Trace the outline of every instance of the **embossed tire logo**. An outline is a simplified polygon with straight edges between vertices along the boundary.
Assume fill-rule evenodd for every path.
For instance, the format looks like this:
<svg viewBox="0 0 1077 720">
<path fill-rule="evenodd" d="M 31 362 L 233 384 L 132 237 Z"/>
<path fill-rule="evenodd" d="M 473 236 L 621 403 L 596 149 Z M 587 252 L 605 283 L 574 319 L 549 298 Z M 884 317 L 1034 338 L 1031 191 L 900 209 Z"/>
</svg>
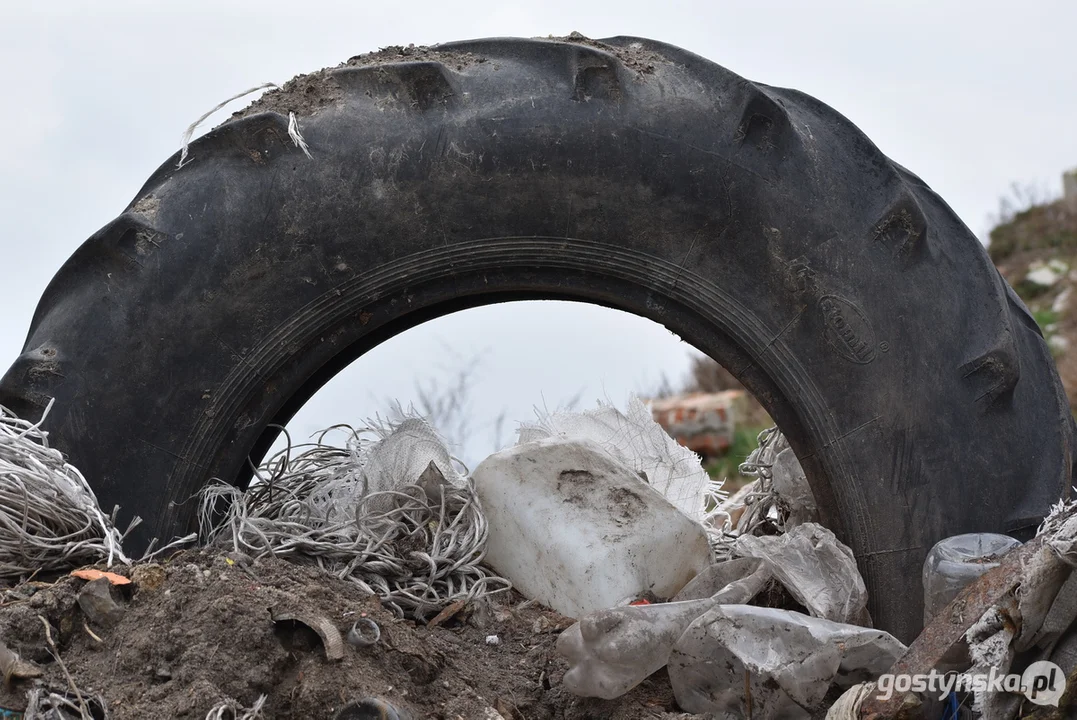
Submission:
<svg viewBox="0 0 1077 720">
<path fill-rule="evenodd" d="M 852 302 L 835 295 L 828 295 L 821 298 L 819 302 L 825 326 L 825 339 L 842 357 L 851 362 L 859 364 L 867 364 L 873 361 L 876 355 L 876 346 L 874 333 L 870 324 L 862 312 Z"/>
</svg>

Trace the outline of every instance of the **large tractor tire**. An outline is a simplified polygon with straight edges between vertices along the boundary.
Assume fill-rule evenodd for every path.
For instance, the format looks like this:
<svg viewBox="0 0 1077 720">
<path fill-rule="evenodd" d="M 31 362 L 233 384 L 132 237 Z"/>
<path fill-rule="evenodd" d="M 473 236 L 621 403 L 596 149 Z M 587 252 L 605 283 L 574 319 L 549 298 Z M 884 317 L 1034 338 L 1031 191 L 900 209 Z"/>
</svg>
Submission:
<svg viewBox="0 0 1077 720">
<path fill-rule="evenodd" d="M 749 388 L 778 422 L 804 465 L 827 525 L 853 549 L 867 584 L 875 623 L 907 640 L 921 627 L 920 565 L 934 541 L 969 530 L 1028 534 L 1071 483 L 1075 428 L 1049 352 L 1030 314 L 996 271 L 976 238 L 924 182 L 883 155 L 852 123 L 824 104 L 797 91 L 758 85 L 684 50 L 641 38 L 614 38 L 598 42 L 575 36 L 565 40 L 493 39 L 384 51 L 290 81 L 193 144 L 182 168 L 174 156 L 154 174 L 123 213 L 82 245 L 55 277 L 40 302 L 23 352 L 0 383 L 0 402 L 30 418 L 56 398 L 45 426 L 53 440 L 88 477 L 104 507 L 146 519 L 134 543 L 170 538 L 192 528 L 198 491 L 213 477 L 246 484 L 249 456 L 263 454 L 273 438 L 269 423 L 283 423 L 333 374 L 384 339 L 439 315 L 489 303 L 529 299 L 572 299 L 618 308 L 659 322 L 719 361 Z M 292 111 L 312 156 L 308 158 L 288 135 Z"/>
</svg>

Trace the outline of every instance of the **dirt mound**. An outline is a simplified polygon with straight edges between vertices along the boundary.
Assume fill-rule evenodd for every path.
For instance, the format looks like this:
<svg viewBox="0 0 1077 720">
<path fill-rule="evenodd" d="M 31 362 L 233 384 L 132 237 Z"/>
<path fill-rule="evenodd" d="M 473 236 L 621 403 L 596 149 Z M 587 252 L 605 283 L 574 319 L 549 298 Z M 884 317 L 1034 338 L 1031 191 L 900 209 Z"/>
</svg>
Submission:
<svg viewBox="0 0 1077 720">
<path fill-rule="evenodd" d="M 214 705 L 230 700 L 248 708 L 265 694 L 264 718 L 330 719 L 348 702 L 371 696 L 384 698 L 416 719 L 497 718 L 617 719 L 695 717 L 676 713 L 667 676 L 661 671 L 623 698 L 611 701 L 576 698 L 560 687 L 565 666 L 553 650 L 558 632 L 572 622 L 511 593 L 467 607 L 435 628 L 398 619 L 355 586 L 326 575 L 323 571 L 271 558 L 250 562 L 245 557 L 187 550 L 162 563 L 132 567 L 133 584 L 112 588 L 124 613 L 111 628 L 88 621 L 77 600 L 86 581 L 66 576 L 53 583 L 30 582 L 4 591 L 0 612 L 0 639 L 24 658 L 40 665 L 45 674 L 40 680 L 17 680 L 0 690 L 0 707 L 20 710 L 26 706 L 28 691 L 37 683 L 61 692 L 70 686 L 60 665 L 50 654 L 41 617 L 49 621 L 61 660 L 83 694 L 100 694 L 107 702 L 112 718 L 203 718 Z M 330 662 L 317 634 L 301 623 L 272 621 L 270 609 L 323 616 L 345 634 L 364 612 L 380 626 L 381 636 L 376 646 L 361 648 L 346 645 L 343 660 Z"/>
<path fill-rule="evenodd" d="M 1026 209 L 991 231 L 990 253 L 1002 275 L 1028 306 L 1048 343 L 1072 410 L 1077 414 L 1077 306 L 1074 299 L 1077 282 L 1077 195 Z"/>
</svg>

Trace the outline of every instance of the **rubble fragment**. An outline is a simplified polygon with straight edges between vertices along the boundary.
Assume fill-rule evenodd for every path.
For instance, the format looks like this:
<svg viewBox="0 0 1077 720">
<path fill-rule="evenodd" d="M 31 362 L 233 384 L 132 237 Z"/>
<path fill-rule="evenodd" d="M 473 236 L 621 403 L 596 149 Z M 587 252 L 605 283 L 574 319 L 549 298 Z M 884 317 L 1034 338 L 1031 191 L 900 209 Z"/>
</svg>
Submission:
<svg viewBox="0 0 1077 720">
<path fill-rule="evenodd" d="M 78 604 L 82 611 L 90 621 L 99 626 L 107 628 L 118 624 L 123 617 L 125 611 L 115 600 L 112 594 L 112 583 L 107 577 L 101 577 L 87 583 L 78 594 Z"/>
</svg>

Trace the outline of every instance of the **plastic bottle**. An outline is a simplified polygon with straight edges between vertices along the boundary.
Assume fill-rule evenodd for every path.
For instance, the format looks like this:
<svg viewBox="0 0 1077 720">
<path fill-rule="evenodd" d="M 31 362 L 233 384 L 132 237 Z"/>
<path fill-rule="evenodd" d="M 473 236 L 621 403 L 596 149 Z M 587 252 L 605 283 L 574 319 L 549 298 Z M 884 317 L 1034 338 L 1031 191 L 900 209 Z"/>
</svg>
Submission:
<svg viewBox="0 0 1077 720">
<path fill-rule="evenodd" d="M 997 566 L 999 558 L 1022 543 L 1005 535 L 985 533 L 975 533 L 948 537 L 937 543 L 928 554 L 923 567 L 924 607 L 924 620 L 925 626 L 959 594 L 961 590 L 989 570 Z"/>
<path fill-rule="evenodd" d="M 709 539 L 700 523 L 687 516 L 630 468 L 609 456 L 595 442 L 552 439 L 526 443 L 491 455 L 476 468 L 472 475 L 489 528 L 485 563 L 523 594 L 569 617 L 579 618 L 590 612 L 620 606 L 649 595 L 662 599 L 674 597 L 686 584 L 711 564 Z"/>
<path fill-rule="evenodd" d="M 697 600 L 659 604 L 620 607 L 591 613 L 562 633 L 557 640 L 556 651 L 568 661 L 569 667 L 563 678 L 563 684 L 572 694 L 609 699 L 620 697 L 666 664 L 671 650 L 686 628 L 698 617 L 715 605 L 711 597 Z"/>
<path fill-rule="evenodd" d="M 610 699 L 623 695 L 665 664 L 674 645 L 692 621 L 717 605 L 724 603 L 740 604 L 748 602 L 763 588 L 770 577 L 769 571 L 758 562 L 733 560 L 716 566 L 720 571 L 706 573 L 710 584 L 722 582 L 724 586 L 710 596 L 668 603 L 621 607 L 592 613 L 562 633 L 557 642 L 557 652 L 568 660 L 569 668 L 562 680 L 566 688 L 577 695 Z"/>
</svg>

